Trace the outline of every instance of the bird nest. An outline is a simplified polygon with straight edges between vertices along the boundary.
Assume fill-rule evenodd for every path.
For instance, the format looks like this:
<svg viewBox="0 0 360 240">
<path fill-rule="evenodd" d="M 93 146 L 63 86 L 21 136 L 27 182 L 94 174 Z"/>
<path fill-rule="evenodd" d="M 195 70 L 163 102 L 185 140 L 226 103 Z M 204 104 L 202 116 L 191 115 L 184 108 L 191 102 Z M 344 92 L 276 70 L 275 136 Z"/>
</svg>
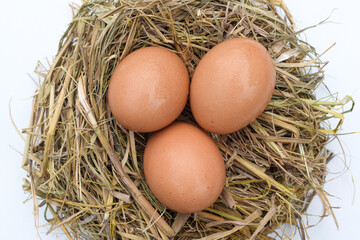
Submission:
<svg viewBox="0 0 360 240">
<path fill-rule="evenodd" d="M 343 106 L 353 100 L 349 97 L 339 100 L 331 96 L 320 100 L 315 97 L 314 91 L 323 80 L 323 67 L 327 64 L 320 60 L 314 48 L 299 38 L 299 32 L 294 31 L 293 20 L 283 1 L 253 0 L 208 1 L 204 0 L 99 1 L 87 0 L 81 6 L 73 7 L 74 17 L 60 41 L 57 55 L 47 70 L 40 63 L 36 70 L 40 82 L 33 99 L 30 126 L 22 131 L 27 135 L 22 167 L 29 173 L 22 188 L 29 192 L 34 205 L 37 226 L 39 207 L 45 207 L 45 217 L 51 226 L 48 232 L 60 227 L 69 239 L 274 239 L 267 236 L 276 231 L 275 238 L 282 238 L 277 230 L 286 224 L 299 231 L 302 238 L 306 236 L 306 225 L 303 217 L 313 197 L 317 194 L 323 203 L 325 216 L 333 213 L 323 186 L 327 172 L 327 164 L 333 155 L 324 147 L 340 127 L 343 120 Z M 269 50 L 276 64 L 277 80 L 273 97 L 263 113 L 248 126 L 234 133 L 223 135 L 210 134 L 222 152 L 226 167 L 226 184 L 220 198 L 210 207 L 200 212 L 189 214 L 177 213 L 168 209 L 154 198 L 144 178 L 142 160 L 145 145 L 151 133 L 139 133 L 130 131 L 116 123 L 109 110 L 106 97 L 109 80 L 117 63 L 134 50 L 147 46 L 161 46 L 178 54 L 186 65 L 191 77 L 197 64 L 207 51 L 222 41 L 235 37 L 246 37 L 256 39 Z M 178 119 L 196 124 L 188 104 Z M 327 123 L 328 118 L 337 118 L 340 123 L 332 130 Z"/>
</svg>

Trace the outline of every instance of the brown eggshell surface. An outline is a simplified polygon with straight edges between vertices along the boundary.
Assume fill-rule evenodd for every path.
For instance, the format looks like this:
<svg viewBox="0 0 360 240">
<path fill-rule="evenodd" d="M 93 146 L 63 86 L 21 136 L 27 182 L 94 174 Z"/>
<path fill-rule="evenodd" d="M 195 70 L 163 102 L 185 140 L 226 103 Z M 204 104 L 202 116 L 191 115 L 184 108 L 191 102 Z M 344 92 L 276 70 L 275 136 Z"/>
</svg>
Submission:
<svg viewBox="0 0 360 240">
<path fill-rule="evenodd" d="M 159 131 L 151 136 L 145 148 L 144 159 L 143 163 L 146 180 L 151 190 L 157 199 L 169 208 L 175 211 L 185 213 L 191 213 L 203 210 L 211 205 L 219 196 L 223 188 L 225 180 L 225 165 L 220 151 L 213 140 L 204 132 L 196 126 L 182 122 L 175 122 L 166 128 Z"/>
<path fill-rule="evenodd" d="M 175 120 L 181 113 L 187 101 L 189 90 L 189 78 L 187 70 L 184 63 L 175 53 L 160 47 L 146 47 L 135 51 L 124 58 L 117 66 L 109 82 L 108 95 L 108 104 L 113 115 L 120 124 L 131 130 L 139 132 L 149 132 L 158 130 L 165 127 Z"/>
<path fill-rule="evenodd" d="M 190 91 L 190 103 L 193 115 L 200 126 L 204 129 L 213 133 L 224 134 L 236 131 L 246 126 L 254 120 L 261 114 L 268 104 L 272 96 L 274 90 L 276 79 L 276 70 L 271 55 L 263 45 L 254 40 L 246 38 L 234 38 L 223 42 L 217 45 L 207 52 L 201 60 L 196 68 L 191 82 Z"/>
</svg>

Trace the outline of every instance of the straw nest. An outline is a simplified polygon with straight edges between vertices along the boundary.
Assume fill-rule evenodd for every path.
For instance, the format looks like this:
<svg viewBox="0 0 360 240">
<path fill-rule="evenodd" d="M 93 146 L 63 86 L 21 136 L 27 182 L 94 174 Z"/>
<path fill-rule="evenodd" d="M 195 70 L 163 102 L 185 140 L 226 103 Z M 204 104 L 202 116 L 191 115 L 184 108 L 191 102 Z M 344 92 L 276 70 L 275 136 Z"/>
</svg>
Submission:
<svg viewBox="0 0 360 240">
<path fill-rule="evenodd" d="M 326 165 L 332 154 L 324 148 L 331 135 L 337 132 L 343 120 L 342 108 L 351 98 L 340 100 L 332 98 L 317 100 L 313 92 L 323 79 L 323 67 L 327 64 L 320 61 L 316 52 L 308 43 L 300 40 L 293 27 L 293 20 L 284 2 L 264 0 L 250 1 L 245 0 L 217 1 L 200 0 L 102 1 L 85 0 L 81 6 L 73 7 L 74 17 L 59 44 L 59 51 L 48 70 L 39 64 L 37 70 L 39 84 L 33 99 L 33 108 L 29 128 L 22 130 L 27 135 L 22 167 L 29 173 L 22 188 L 30 193 L 35 208 L 35 220 L 38 225 L 38 208 L 45 207 L 46 213 L 45 217 L 51 226 L 48 232 L 60 227 L 69 239 L 271 239 L 268 235 L 286 223 L 299 230 L 302 237 L 306 236 L 305 224 L 302 217 L 314 195 L 318 194 L 323 204 L 325 216 L 333 213 L 326 194 L 322 189 L 327 171 Z M 271 53 L 276 64 L 277 76 L 276 89 L 266 110 L 246 128 L 228 135 L 211 135 L 221 149 L 226 165 L 226 186 L 219 199 L 209 208 L 195 214 L 181 214 L 168 210 L 153 196 L 144 179 L 142 159 L 145 144 L 150 134 L 142 134 L 130 131 L 117 124 L 110 112 L 105 98 L 109 79 L 117 63 L 131 52 L 144 46 L 157 45 L 174 51 L 183 59 L 191 76 L 198 62 L 207 51 L 220 42 L 232 37 L 249 37 L 260 41 Z M 188 104 L 179 119 L 194 123 Z M 330 129 L 326 123 L 332 117 L 340 119 L 336 129 Z"/>
</svg>

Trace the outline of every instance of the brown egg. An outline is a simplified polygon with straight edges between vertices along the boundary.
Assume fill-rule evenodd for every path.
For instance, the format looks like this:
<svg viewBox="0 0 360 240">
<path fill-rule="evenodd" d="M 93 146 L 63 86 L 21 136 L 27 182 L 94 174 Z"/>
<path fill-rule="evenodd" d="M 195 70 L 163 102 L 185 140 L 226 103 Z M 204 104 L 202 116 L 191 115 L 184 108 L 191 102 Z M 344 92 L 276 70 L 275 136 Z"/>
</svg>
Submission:
<svg viewBox="0 0 360 240">
<path fill-rule="evenodd" d="M 190 91 L 190 103 L 193 115 L 200 126 L 204 129 L 213 133 L 224 134 L 236 131 L 246 126 L 258 117 L 263 111 L 268 104 L 271 98 L 275 87 L 276 77 L 275 65 L 270 54 L 264 46 L 258 42 L 254 40 L 246 38 L 234 38 L 221 43 L 211 49 L 205 55 L 201 60 L 196 68 L 191 82 Z"/>
<path fill-rule="evenodd" d="M 147 183 L 153 193 L 158 200 L 169 208 L 175 211 L 185 213 L 190 213 L 200 211 L 210 206 L 219 196 L 223 188 L 225 180 L 225 165 L 220 151 L 214 141 L 204 132 L 196 126 L 182 122 L 175 122 L 166 128 L 152 135 L 145 147 L 144 160 L 144 170 Z"/>
<path fill-rule="evenodd" d="M 181 113 L 187 101 L 189 90 L 189 76 L 185 65 L 179 57 L 174 53 L 161 47 L 146 47 L 135 51 L 124 58 L 117 66 L 110 80 L 108 91 L 108 104 L 113 115 L 120 124 L 133 131 L 142 132 L 149 132 L 158 130 L 165 127 L 175 120 Z"/>
</svg>

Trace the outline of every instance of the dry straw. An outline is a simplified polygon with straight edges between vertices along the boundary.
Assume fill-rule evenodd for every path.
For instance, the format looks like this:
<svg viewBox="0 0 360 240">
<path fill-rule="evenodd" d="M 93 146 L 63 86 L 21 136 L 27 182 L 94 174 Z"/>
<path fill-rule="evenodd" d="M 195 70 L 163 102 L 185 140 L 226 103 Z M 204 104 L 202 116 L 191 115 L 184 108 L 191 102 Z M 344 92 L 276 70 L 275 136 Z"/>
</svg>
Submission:
<svg viewBox="0 0 360 240">
<path fill-rule="evenodd" d="M 84 0 L 81 7 L 73 7 L 74 17 L 60 42 L 58 53 L 47 71 L 40 64 L 37 69 L 39 84 L 33 99 L 33 109 L 29 128 L 22 130 L 27 135 L 22 167 L 29 173 L 22 188 L 31 194 L 35 211 L 35 220 L 38 225 L 38 209 L 43 206 L 47 213 L 45 217 L 51 226 L 48 232 L 60 227 L 69 239 L 171 239 L 176 235 L 175 239 L 273 239 L 266 236 L 287 222 L 292 225 L 291 231 L 298 230 L 303 238 L 307 235 L 302 217 L 314 195 L 318 195 L 323 203 L 324 215 L 333 214 L 326 192 L 322 189 L 327 171 L 326 165 L 333 155 L 324 147 L 340 127 L 343 120 L 343 106 L 352 100 L 349 96 L 342 100 L 331 97 L 319 100 L 315 98 L 314 91 L 323 79 L 323 67 L 327 64 L 320 61 L 314 49 L 307 43 L 300 40 L 293 27 L 293 20 L 283 1 L 248 0 L 214 1 L 203 0 L 99 1 Z M 144 46 L 157 45 L 174 51 L 183 59 L 191 75 L 199 61 L 206 52 L 218 43 L 232 37 L 247 37 L 256 39 L 269 49 L 277 65 L 277 80 L 275 92 L 265 111 L 246 128 L 228 135 L 211 135 L 221 149 L 227 168 L 225 188 L 220 198 L 209 209 L 193 214 L 178 214 L 167 209 L 154 198 L 144 179 L 142 161 L 143 150 L 149 135 L 131 132 L 116 124 L 107 106 L 106 95 L 109 79 L 117 63 L 129 53 Z M 188 105 L 179 118 L 184 121 L 194 122 Z M 336 129 L 331 129 L 325 124 L 329 118 L 336 118 L 340 121 Z"/>
</svg>

